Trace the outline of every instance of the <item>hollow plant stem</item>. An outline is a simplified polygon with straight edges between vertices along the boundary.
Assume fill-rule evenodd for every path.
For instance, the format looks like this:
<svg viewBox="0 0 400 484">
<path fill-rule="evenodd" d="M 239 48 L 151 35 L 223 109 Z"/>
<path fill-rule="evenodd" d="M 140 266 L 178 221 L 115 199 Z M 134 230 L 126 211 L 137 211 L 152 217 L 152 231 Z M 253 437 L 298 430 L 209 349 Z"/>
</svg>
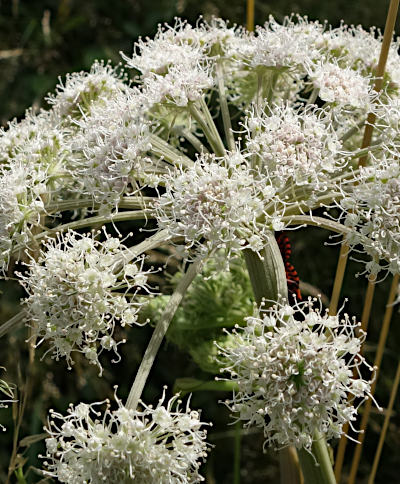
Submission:
<svg viewBox="0 0 400 484">
<path fill-rule="evenodd" d="M 384 32 L 378 65 L 376 72 L 376 78 L 374 86 L 375 91 L 381 91 L 383 86 L 383 79 L 396 20 L 399 3 L 399 0 L 391 0 L 388 11 Z M 365 124 L 363 140 L 362 139 L 361 149 L 367 148 L 371 144 L 373 131 L 376 118 L 375 113 L 369 113 Z M 340 483 L 344 454 L 344 448 L 346 444 L 339 445 L 337 460 L 335 464 L 335 474 L 337 482 Z M 337 303 L 340 293 L 342 285 L 343 277 L 335 282 L 331 302 L 332 309 L 336 303 L 336 311 L 337 309 Z M 345 271 L 347 260 L 347 255 L 344 261 L 339 258 L 337 271 L 337 275 Z M 358 159 L 358 166 L 365 166 L 369 155 L 367 154 Z M 359 447 L 361 452 L 362 446 Z M 345 243 L 343 241 L 343 248 Z M 356 453 L 358 448 L 357 446 Z"/>
<path fill-rule="evenodd" d="M 377 368 L 374 381 L 372 382 L 370 393 L 372 398 L 374 394 L 379 374 L 379 370 L 382 360 L 393 311 L 393 304 L 396 297 L 399 281 L 399 276 L 397 273 L 393 278 L 388 298 L 386 309 L 384 314 L 382 326 L 378 343 L 378 346 L 374 362 L 374 366 Z M 360 443 L 356 446 L 351 466 L 348 484 L 354 484 L 358 470 L 360 460 L 361 456 L 370 414 L 373 401 L 370 397 L 365 404 L 362 418 L 360 426 L 360 432 L 358 439 Z"/>
<path fill-rule="evenodd" d="M 399 0 L 391 0 L 389 6 L 384 32 L 378 65 L 375 73 L 376 81 L 375 79 L 374 89 L 378 92 L 382 90 L 383 84 L 383 80 L 387 61 L 390 47 L 393 35 L 399 4 Z M 371 142 L 376 116 L 373 112 L 368 114 L 367 121 L 365 128 L 363 140 L 361 148 L 365 148 L 369 146 Z M 367 162 L 367 155 L 359 159 L 359 165 L 365 166 Z"/>
<path fill-rule="evenodd" d="M 0 326 L 0 337 L 4 336 L 6 334 L 11 331 L 15 328 L 19 326 L 24 322 L 26 318 L 26 314 L 25 310 L 22 310 L 19 312 L 7 321 Z"/>
<path fill-rule="evenodd" d="M 225 148 L 222 141 L 213 119 L 210 113 L 207 105 L 204 99 L 202 99 L 197 103 L 191 103 L 189 106 L 190 113 L 199 125 L 206 137 L 211 147 L 216 155 L 220 157 L 224 156 L 225 152 Z"/>
<path fill-rule="evenodd" d="M 202 265 L 202 261 L 198 260 L 192 263 L 179 282 L 174 292 L 168 302 L 155 328 L 152 336 L 138 370 L 130 391 L 126 404 L 126 408 L 131 409 L 136 409 L 146 382 L 157 354 L 161 344 L 175 313 L 181 302 L 187 290 L 194 279 L 201 269 Z"/>
<path fill-rule="evenodd" d="M 349 247 L 344 240 L 341 245 L 336 271 L 332 293 L 330 302 L 329 311 L 330 315 L 332 316 L 336 315 L 342 286 L 347 263 L 349 251 Z"/>
</svg>

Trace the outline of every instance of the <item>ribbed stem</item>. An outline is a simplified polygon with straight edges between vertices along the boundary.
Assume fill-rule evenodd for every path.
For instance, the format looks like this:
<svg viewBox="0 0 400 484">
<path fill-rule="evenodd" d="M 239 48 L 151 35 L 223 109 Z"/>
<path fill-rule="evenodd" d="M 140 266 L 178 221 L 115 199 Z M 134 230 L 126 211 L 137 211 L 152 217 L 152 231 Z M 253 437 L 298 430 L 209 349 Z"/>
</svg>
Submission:
<svg viewBox="0 0 400 484">
<path fill-rule="evenodd" d="M 246 26 L 248 31 L 254 31 L 254 15 L 255 5 L 254 0 L 247 0 L 247 17 Z"/>
<path fill-rule="evenodd" d="M 341 245 L 338 261 L 334 282 L 330 303 L 329 312 L 331 316 L 336 315 L 337 311 L 340 294 L 342 286 L 348 258 L 350 248 L 344 240 Z"/>
</svg>

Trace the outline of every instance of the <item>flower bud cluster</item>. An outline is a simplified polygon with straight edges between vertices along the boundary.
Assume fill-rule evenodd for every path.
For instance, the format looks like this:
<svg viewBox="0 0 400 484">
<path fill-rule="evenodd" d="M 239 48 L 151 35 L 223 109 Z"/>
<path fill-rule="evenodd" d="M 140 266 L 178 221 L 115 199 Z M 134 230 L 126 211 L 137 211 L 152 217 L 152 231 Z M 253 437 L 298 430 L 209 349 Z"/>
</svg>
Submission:
<svg viewBox="0 0 400 484">
<path fill-rule="evenodd" d="M 147 274 L 143 269 L 143 258 L 129 262 L 132 258 L 118 238 L 106 237 L 105 242 L 99 242 L 93 235 L 80 235 L 72 231 L 45 242 L 37 261 L 33 260 L 28 264 L 30 272 L 21 275 L 22 282 L 29 295 L 24 301 L 34 336 L 38 345 L 48 340 L 54 359 L 65 358 L 69 367 L 73 364 L 72 353 L 76 351 L 81 353 L 93 364 L 98 366 L 101 374 L 102 369 L 98 356 L 104 350 L 112 350 L 119 357 L 117 347 L 123 341 L 117 342 L 114 338 L 115 327 L 138 324 L 137 314 L 142 304 L 137 302 L 134 297 L 139 289 L 147 291 Z"/>
<path fill-rule="evenodd" d="M 356 420 L 358 406 L 369 394 L 371 381 L 364 380 L 359 372 L 362 365 L 369 367 L 359 352 L 365 334 L 361 332 L 361 336 L 356 336 L 359 325 L 345 314 L 341 316 L 328 316 L 310 300 L 293 307 L 286 305 L 277 305 L 255 317 L 247 317 L 247 326 L 234 330 L 234 341 L 230 340 L 230 345 L 220 349 L 226 371 L 238 386 L 238 390 L 226 404 L 234 414 L 248 426 L 254 425 L 263 429 L 266 440 L 265 444 L 279 448 L 291 445 L 310 450 L 316 432 L 322 433 L 328 439 L 341 436 L 344 423 Z"/>
<path fill-rule="evenodd" d="M 142 484 L 185 484 L 201 482 L 205 479 L 197 472 L 207 453 L 206 431 L 200 428 L 205 424 L 200 419 L 199 413 L 190 409 L 188 403 L 184 409 L 180 409 L 181 402 L 176 395 L 164 405 L 165 393 L 155 408 L 142 404 L 144 410 L 134 410 L 126 408 L 117 400 L 118 406 L 117 410 L 111 410 L 108 401 L 105 412 L 101 412 L 96 409 L 105 402 L 94 403 L 90 405 L 82 403 L 76 406 L 71 405 L 66 416 L 51 410 L 47 431 L 49 436 L 46 440 L 46 449 L 45 474 L 58 479 L 59 482 L 70 484 L 82 483 L 99 484 L 104 482 L 123 484 L 134 482 Z"/>
</svg>

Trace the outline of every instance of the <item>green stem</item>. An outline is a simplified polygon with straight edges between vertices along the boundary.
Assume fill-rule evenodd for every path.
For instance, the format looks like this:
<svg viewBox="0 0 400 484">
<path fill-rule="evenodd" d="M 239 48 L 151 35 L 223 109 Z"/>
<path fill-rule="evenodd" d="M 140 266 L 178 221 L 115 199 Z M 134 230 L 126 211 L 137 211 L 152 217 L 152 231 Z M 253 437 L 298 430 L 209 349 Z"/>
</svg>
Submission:
<svg viewBox="0 0 400 484">
<path fill-rule="evenodd" d="M 319 88 L 314 88 L 311 93 L 309 98 L 307 102 L 308 105 L 314 104 L 319 94 Z"/>
<path fill-rule="evenodd" d="M 178 150 L 173 147 L 167 142 L 153 133 L 150 137 L 151 147 L 151 152 L 158 156 L 162 157 L 167 161 L 175 165 L 182 165 L 188 167 L 193 166 L 193 161 L 188 157 Z"/>
<path fill-rule="evenodd" d="M 281 298 L 287 299 L 288 293 L 285 269 L 281 253 L 273 233 L 271 233 L 268 239 L 266 247 L 262 252 L 263 260 L 261 260 L 257 254 L 249 250 L 245 250 L 244 254 L 255 298 L 259 306 L 265 297 L 268 306 L 268 300 L 272 300 L 269 306 L 275 301 L 279 302 Z M 304 450 L 301 451 L 299 457 L 305 480 L 305 484 L 334 484 L 335 482 L 333 471 L 325 441 L 321 435 L 317 433 L 314 437 L 312 449 L 312 455 Z M 291 475 L 296 476 L 295 463 L 293 459 L 290 464 L 292 470 Z"/>
<path fill-rule="evenodd" d="M 90 207 L 94 208 L 98 208 L 101 204 L 94 203 L 93 199 L 79 199 L 75 200 L 66 200 L 47 204 L 45 207 L 45 213 L 49 214 L 59 212 L 73 210 Z M 146 203 L 148 203 L 156 199 L 155 197 L 135 196 L 130 197 L 122 197 L 118 204 L 118 208 L 129 209 L 142 208 L 146 207 Z"/>
<path fill-rule="evenodd" d="M 233 134 L 230 115 L 226 95 L 224 80 L 224 74 L 222 61 L 218 61 L 216 64 L 216 69 L 217 79 L 219 94 L 219 99 L 222 116 L 224 127 L 226 139 L 229 150 L 234 151 L 235 149 L 235 142 Z"/>
<path fill-rule="evenodd" d="M 190 112 L 193 117 L 199 125 L 206 137 L 210 145 L 214 152 L 217 156 L 221 157 L 225 155 L 225 148 L 219 134 L 207 105 L 203 98 L 199 101 L 199 106 L 195 103 L 191 103 L 189 106 Z"/>
<path fill-rule="evenodd" d="M 326 443 L 321 434 L 316 432 L 311 450 L 312 454 L 303 449 L 298 451 L 299 460 L 302 468 L 305 484 L 336 484 L 336 481 L 333 470 Z"/>
<path fill-rule="evenodd" d="M 146 210 L 138 210 L 134 211 L 130 211 L 107 215 L 108 216 L 96 216 L 83 219 L 58 226 L 53 229 L 48 229 L 34 236 L 33 241 L 37 242 L 46 237 L 50 237 L 58 233 L 66 231 L 84 228 L 100 224 L 112 223 L 116 222 L 148 219 L 153 218 L 150 211 Z M 21 246 L 16 246 L 12 252 L 14 254 L 26 247 Z"/>
<path fill-rule="evenodd" d="M 126 408 L 131 409 L 136 409 L 151 369 L 163 339 L 168 329 L 169 325 L 185 294 L 190 285 L 196 276 L 200 271 L 202 267 L 202 261 L 198 260 L 191 264 L 188 270 L 179 282 L 174 292 L 168 302 L 155 328 L 152 336 L 138 370 L 126 403 Z"/>
<path fill-rule="evenodd" d="M 353 234 L 354 230 L 340 223 L 333 221 L 320 217 L 305 215 L 293 215 L 295 216 L 282 217 L 282 222 L 287 222 L 286 224 L 287 226 L 302 225 L 310 225 L 319 227 L 337 233 L 345 235 L 348 234 Z"/>
<path fill-rule="evenodd" d="M 340 139 L 341 142 L 343 143 L 349 139 L 350 137 L 359 132 L 361 128 L 365 125 L 366 121 L 366 119 L 363 119 L 362 121 L 348 130 Z"/>
<path fill-rule="evenodd" d="M 182 136 L 196 149 L 198 153 L 209 153 L 208 149 L 204 146 L 204 144 L 192 133 L 188 130 L 180 130 L 179 133 Z"/>
</svg>

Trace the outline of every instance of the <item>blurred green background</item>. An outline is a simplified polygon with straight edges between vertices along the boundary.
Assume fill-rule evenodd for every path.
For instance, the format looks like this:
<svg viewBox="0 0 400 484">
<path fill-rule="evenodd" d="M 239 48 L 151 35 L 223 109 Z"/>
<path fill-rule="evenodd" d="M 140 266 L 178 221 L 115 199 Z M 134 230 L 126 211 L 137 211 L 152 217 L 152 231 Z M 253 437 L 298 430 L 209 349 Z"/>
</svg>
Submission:
<svg viewBox="0 0 400 484">
<path fill-rule="evenodd" d="M 140 36 L 153 35 L 159 23 L 173 23 L 175 15 L 193 22 L 202 14 L 206 19 L 214 15 L 242 25 L 246 22 L 246 2 L 242 0 L 112 0 L 48 0 L 0 0 L 0 122 L 3 126 L 12 117 L 21 118 L 28 107 L 45 105 L 43 98 L 67 72 L 89 69 L 95 59 L 111 59 L 115 64 L 120 61 L 120 51 L 130 54 L 134 41 Z M 106 396 L 112 397 L 112 385 L 119 383 L 119 395 L 124 398 L 151 332 L 150 328 L 130 329 L 128 343 L 122 348 L 123 360 L 120 365 L 107 365 L 103 379 L 98 379 L 96 370 L 79 361 L 73 372 L 67 372 L 63 362 L 57 363 L 47 357 L 35 368 L 31 379 L 33 387 L 20 437 L 41 432 L 48 407 L 54 407 L 64 412 L 69 402 L 101 400 Z M 383 29 L 388 1 L 365 0 L 349 1 L 288 0 L 266 1 L 256 0 L 255 21 L 261 25 L 271 13 L 279 20 L 292 12 L 306 15 L 311 19 L 327 20 L 335 27 L 343 20 L 346 24 L 361 24 L 367 28 L 373 25 Z M 293 262 L 302 280 L 313 285 L 320 291 L 330 296 L 339 247 L 325 244 L 328 240 L 327 234 L 317 229 L 295 231 L 290 235 L 293 245 Z M 229 417 L 228 412 L 216 402 L 227 394 L 198 393 L 194 394 L 193 407 L 203 407 L 203 419 L 216 422 L 210 438 L 215 446 L 206 469 L 207 483 L 227 484 L 232 482 L 233 427 L 226 427 Z M 163 383 L 172 387 L 176 377 L 210 378 L 201 373 L 187 356 L 172 346 L 164 345 L 145 393 L 146 400 L 158 399 Z M 262 435 L 258 433 L 243 438 L 242 453 L 242 484 L 278 483 L 278 470 L 276 456 L 262 456 Z M 397 401 L 376 483 L 399 483 L 398 470 L 400 463 L 400 405 Z M 1 341 L 0 364 L 8 367 L 7 379 L 16 383 L 23 380 L 27 358 L 25 329 Z M 399 316 L 396 308 L 381 374 L 377 399 L 382 406 L 386 406 L 400 350 Z M 389 278 L 378 286 L 369 331 L 369 341 L 365 354 L 372 362 L 390 282 Z M 366 280 L 353 278 L 360 266 L 350 262 L 342 292 L 352 301 L 346 307 L 351 314 L 361 315 Z M 374 410 L 357 482 L 364 483 L 372 460 L 384 418 Z M 0 320 L 4 321 L 18 310 L 18 299 L 23 295 L 17 287 L 8 282 L 1 284 Z M 4 482 L 11 447 L 12 425 L 10 410 L 1 410 L 9 432 L 0 434 L 0 482 Z M 37 453 L 43 451 L 42 443 L 38 443 L 27 450 L 28 461 L 24 468 L 38 465 Z M 30 471 L 27 482 L 37 482 L 40 478 Z M 346 467 L 350 461 L 353 445 L 349 443 Z M 15 361 L 21 361 L 20 368 L 15 367 Z"/>
</svg>

